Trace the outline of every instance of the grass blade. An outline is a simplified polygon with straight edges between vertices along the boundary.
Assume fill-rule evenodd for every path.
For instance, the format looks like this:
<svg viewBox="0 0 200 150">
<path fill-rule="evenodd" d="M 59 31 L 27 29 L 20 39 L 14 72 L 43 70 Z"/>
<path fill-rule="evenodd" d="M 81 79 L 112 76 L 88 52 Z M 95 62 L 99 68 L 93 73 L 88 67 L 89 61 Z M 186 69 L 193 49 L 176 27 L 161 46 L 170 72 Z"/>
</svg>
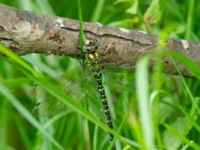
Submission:
<svg viewBox="0 0 200 150">
<path fill-rule="evenodd" d="M 190 0 L 189 2 L 189 6 L 187 20 L 186 29 L 186 33 L 185 38 L 187 39 L 191 39 L 192 32 L 193 30 L 193 26 L 194 14 L 195 0 Z"/>
<path fill-rule="evenodd" d="M 148 80 L 148 57 L 145 57 L 139 61 L 136 67 L 136 83 L 138 100 L 137 103 L 138 103 L 139 113 L 141 121 L 142 133 L 144 138 L 144 142 L 145 144 L 146 145 L 142 146 L 149 150 L 153 150 L 154 148 L 154 140 L 152 122 L 150 108 L 149 100 L 148 85 L 149 85 Z"/>
<path fill-rule="evenodd" d="M 92 16 L 91 21 L 94 22 L 98 22 L 100 19 L 101 14 L 104 7 L 105 0 L 97 0 L 97 2 Z"/>
<path fill-rule="evenodd" d="M 19 101 L 19 100 L 15 98 L 15 97 L 4 85 L 0 83 L 0 91 L 7 99 L 21 114 L 23 116 L 36 128 L 42 132 L 58 149 L 63 150 L 65 149 L 52 137 L 48 134 L 49 133 L 45 131 L 45 130 L 37 121 L 28 111 Z"/>
<path fill-rule="evenodd" d="M 84 38 L 84 32 L 83 25 L 82 12 L 81 4 L 81 0 L 78 0 L 78 12 L 80 24 L 80 37 L 81 51 L 83 50 L 84 42 L 85 41 Z"/>
</svg>

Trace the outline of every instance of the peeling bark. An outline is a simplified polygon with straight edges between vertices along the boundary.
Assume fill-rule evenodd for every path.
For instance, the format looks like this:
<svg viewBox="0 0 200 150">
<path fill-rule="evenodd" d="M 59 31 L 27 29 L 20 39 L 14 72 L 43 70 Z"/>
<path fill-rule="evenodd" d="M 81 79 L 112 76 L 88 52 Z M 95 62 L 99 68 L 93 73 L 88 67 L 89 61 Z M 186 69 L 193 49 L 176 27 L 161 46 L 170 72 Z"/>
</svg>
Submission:
<svg viewBox="0 0 200 150">
<path fill-rule="evenodd" d="M 79 51 L 78 49 L 79 45 L 79 21 L 41 14 L 37 14 L 26 11 L 18 10 L 14 8 L 0 4 L 0 42 L 4 43 L 16 53 L 19 55 L 23 55 L 31 53 L 42 53 L 47 55 L 51 54 L 62 55 L 62 56 L 66 55 L 74 57 L 79 57 Z M 84 31 L 87 38 L 96 38 L 100 46 L 99 51 L 104 57 L 105 61 L 111 64 L 134 67 L 138 58 L 144 55 L 152 52 L 156 50 L 157 44 L 157 36 L 149 34 L 142 32 L 120 28 L 107 27 L 97 23 L 84 23 Z M 169 39 L 166 43 L 166 49 L 169 49 L 177 51 L 183 54 L 192 59 L 195 63 L 200 64 L 200 43 L 183 40 L 175 39 Z M 165 72 L 172 74 L 177 74 L 172 64 L 167 60 L 167 59 L 162 61 L 165 65 Z M 179 68 L 183 75 L 188 76 L 193 76 L 180 63 Z M 152 58 L 152 66 L 155 59 Z M 106 55 L 103 55 L 107 49 Z"/>
</svg>

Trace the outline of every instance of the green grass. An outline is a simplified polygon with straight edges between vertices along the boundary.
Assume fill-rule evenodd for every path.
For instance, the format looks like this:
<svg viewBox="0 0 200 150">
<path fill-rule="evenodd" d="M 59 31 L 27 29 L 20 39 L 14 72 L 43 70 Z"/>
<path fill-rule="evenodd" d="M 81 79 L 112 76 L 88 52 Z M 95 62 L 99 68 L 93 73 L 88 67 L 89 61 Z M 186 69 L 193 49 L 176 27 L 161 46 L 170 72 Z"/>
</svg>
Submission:
<svg viewBox="0 0 200 150">
<path fill-rule="evenodd" d="M 82 13 L 78 7 L 77 1 L 67 1 L 61 0 L 58 4 L 55 0 L 44 1 L 34 0 L 24 1 L 25 0 L 13 1 L 1 0 L 0 2 L 5 3 L 12 6 L 31 11 L 57 15 L 63 17 L 86 21 L 100 22 L 106 25 L 146 31 L 159 35 L 160 41 L 157 52 L 139 59 L 135 70 L 130 70 L 119 68 L 110 68 L 105 70 L 105 80 L 106 90 L 111 108 L 111 112 L 113 117 L 115 130 L 112 131 L 105 125 L 98 96 L 93 95 L 89 95 L 80 100 L 65 92 L 65 88 L 54 83 L 51 79 L 57 76 L 65 74 L 69 76 L 78 78 L 75 83 L 81 82 L 82 78 L 87 79 L 76 70 L 70 71 L 76 66 L 78 62 L 70 57 L 56 56 L 47 56 L 40 54 L 32 54 L 20 57 L 15 55 L 8 49 L 0 44 L 0 52 L 8 56 L 0 58 L 0 150 L 18 149 L 30 150 L 45 149 L 43 150 L 72 149 L 78 149 L 97 150 L 110 149 L 114 143 L 117 149 L 137 149 L 146 150 L 153 149 L 166 150 L 179 149 L 181 150 L 200 149 L 200 120 L 199 115 L 200 111 L 199 107 L 200 93 L 200 70 L 199 66 L 189 59 L 179 53 L 171 51 L 164 51 L 163 42 L 167 37 L 184 38 L 199 42 L 200 33 L 199 29 L 200 13 L 200 2 L 196 0 L 185 1 L 171 0 L 167 1 L 149 0 L 112 0 L 108 1 L 102 0 L 95 1 L 91 0 L 87 0 L 81 1 Z M 37 102 L 44 98 L 49 99 L 53 98 L 66 106 L 67 110 L 50 118 L 46 117 L 37 117 L 33 115 L 32 111 Z M 165 70 L 162 63 L 163 57 L 168 57 L 173 64 L 178 74 L 176 76 L 163 73 Z M 30 95 L 30 91 L 35 83 L 39 84 L 42 90 L 50 94 L 51 96 Z M 179 70 L 178 63 L 183 65 L 196 78 L 187 78 L 182 76 Z M 156 61 L 150 73 L 148 69 L 149 61 L 153 55 Z M 108 143 L 108 131 L 116 135 L 113 143 Z M 87 84 L 84 88 L 83 93 L 90 89 L 94 90 L 93 85 Z M 80 89 L 76 88 L 72 88 L 74 93 L 80 94 Z M 81 39 L 83 43 L 83 33 Z"/>
</svg>

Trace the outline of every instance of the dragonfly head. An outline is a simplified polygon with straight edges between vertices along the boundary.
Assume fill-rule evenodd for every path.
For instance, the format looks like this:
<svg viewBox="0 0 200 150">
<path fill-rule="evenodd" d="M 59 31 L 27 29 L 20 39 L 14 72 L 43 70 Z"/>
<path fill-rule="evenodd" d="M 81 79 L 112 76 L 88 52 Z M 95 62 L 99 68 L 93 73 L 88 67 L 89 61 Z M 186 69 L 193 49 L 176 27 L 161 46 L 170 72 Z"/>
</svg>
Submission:
<svg viewBox="0 0 200 150">
<path fill-rule="evenodd" d="M 95 39 L 86 39 L 85 41 L 84 50 L 87 51 L 94 51 L 94 50 L 98 49 L 99 46 L 97 40 Z"/>
</svg>

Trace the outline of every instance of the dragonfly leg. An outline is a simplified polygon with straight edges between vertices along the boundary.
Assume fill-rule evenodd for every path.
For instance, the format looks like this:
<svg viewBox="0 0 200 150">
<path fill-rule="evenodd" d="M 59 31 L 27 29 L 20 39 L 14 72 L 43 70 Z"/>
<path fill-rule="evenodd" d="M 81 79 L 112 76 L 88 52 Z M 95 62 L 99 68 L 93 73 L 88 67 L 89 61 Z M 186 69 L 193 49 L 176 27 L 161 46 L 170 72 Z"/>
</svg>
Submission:
<svg viewBox="0 0 200 150">
<path fill-rule="evenodd" d="M 106 45 L 104 49 L 103 47 L 103 53 L 101 54 L 102 56 L 111 55 L 115 52 L 114 49 L 114 43 L 109 43 L 111 44 Z"/>
<path fill-rule="evenodd" d="M 103 52 L 101 53 L 100 62 L 101 64 L 105 64 L 110 62 L 108 59 L 109 55 L 112 55 L 117 52 L 115 51 L 114 47 L 114 43 L 111 43 L 107 45 L 103 48 Z"/>
</svg>

